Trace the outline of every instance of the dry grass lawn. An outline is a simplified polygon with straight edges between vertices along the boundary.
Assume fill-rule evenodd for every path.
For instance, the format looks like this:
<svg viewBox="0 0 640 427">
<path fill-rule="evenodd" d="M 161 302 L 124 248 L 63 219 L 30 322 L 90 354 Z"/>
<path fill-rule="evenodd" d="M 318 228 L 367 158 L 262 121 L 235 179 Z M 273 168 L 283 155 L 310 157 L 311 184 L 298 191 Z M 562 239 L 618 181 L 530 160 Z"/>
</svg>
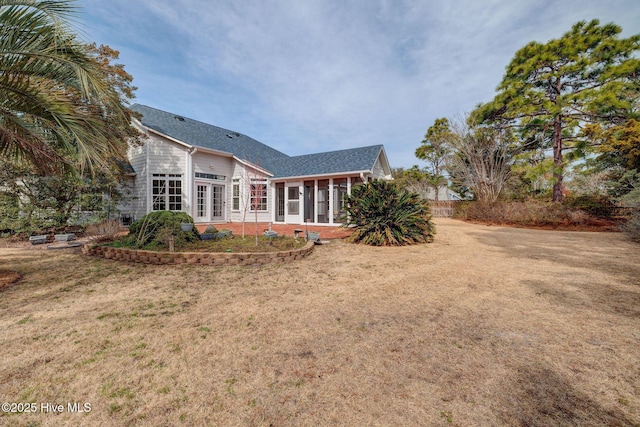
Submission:
<svg viewBox="0 0 640 427">
<path fill-rule="evenodd" d="M 0 395 L 3 401 L 64 404 L 64 413 L 0 414 L 0 424 L 11 426 L 195 426 L 442 425 L 467 426 L 640 425 L 640 245 L 629 242 L 621 233 L 579 233 L 491 227 L 437 218 L 438 233 L 433 244 L 396 248 L 373 248 L 336 241 L 319 248 L 305 260 L 283 265 L 228 268 L 186 266 L 172 267 L 127 264 L 65 252 L 36 249 L 0 249 L 0 268 L 18 271 L 24 278 L 0 292 Z M 91 412 L 81 414 L 67 412 L 66 402 L 91 403 Z"/>
</svg>

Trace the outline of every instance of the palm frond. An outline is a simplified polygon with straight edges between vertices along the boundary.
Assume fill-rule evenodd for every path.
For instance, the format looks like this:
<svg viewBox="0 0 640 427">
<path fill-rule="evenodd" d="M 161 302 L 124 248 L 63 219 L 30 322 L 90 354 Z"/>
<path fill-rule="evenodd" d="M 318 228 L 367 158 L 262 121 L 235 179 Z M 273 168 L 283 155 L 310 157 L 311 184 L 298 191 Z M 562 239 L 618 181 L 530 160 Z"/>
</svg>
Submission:
<svg viewBox="0 0 640 427">
<path fill-rule="evenodd" d="M 118 93 L 111 85 L 103 69 L 86 45 L 80 43 L 69 27 L 68 20 L 76 10 L 71 1 L 36 1 L 32 0 L 12 1 L 0 0 L 0 115 L 0 126 L 9 126 L 2 129 L 4 136 L 0 141 L 0 152 L 32 160 L 35 166 L 42 170 L 48 169 L 49 156 L 45 155 L 39 160 L 38 153 L 58 153 L 58 159 L 70 158 L 77 159 L 81 169 L 107 165 L 114 157 L 122 158 L 127 145 L 126 136 L 117 131 L 118 125 L 127 127 L 130 122 L 129 112 L 123 104 Z M 16 124 L 16 116 L 40 128 L 29 133 Z M 9 137 L 9 132 L 19 132 L 14 138 Z"/>
</svg>

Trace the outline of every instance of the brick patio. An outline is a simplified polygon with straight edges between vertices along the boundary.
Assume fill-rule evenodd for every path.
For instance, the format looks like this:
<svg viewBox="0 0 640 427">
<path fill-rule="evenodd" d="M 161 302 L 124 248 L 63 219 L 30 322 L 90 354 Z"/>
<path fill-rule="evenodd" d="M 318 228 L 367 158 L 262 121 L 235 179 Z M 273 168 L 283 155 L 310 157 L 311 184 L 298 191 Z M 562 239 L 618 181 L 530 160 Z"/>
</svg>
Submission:
<svg viewBox="0 0 640 427">
<path fill-rule="evenodd" d="M 309 225 L 307 230 L 320 233 L 321 240 L 340 239 L 348 237 L 352 232 L 344 228 L 333 226 L 327 226 Z M 295 229 L 303 230 L 302 237 L 307 229 L 305 225 L 278 224 L 273 223 L 271 229 L 281 235 L 293 237 Z M 219 230 L 226 229 L 231 230 L 234 235 L 242 235 L 242 223 L 214 223 L 213 225 Z M 248 221 L 245 224 L 245 235 L 255 235 L 255 223 Z M 269 223 L 258 223 L 258 229 L 260 233 L 269 228 Z M 207 228 L 208 224 L 198 224 L 196 227 L 201 234 Z"/>
</svg>

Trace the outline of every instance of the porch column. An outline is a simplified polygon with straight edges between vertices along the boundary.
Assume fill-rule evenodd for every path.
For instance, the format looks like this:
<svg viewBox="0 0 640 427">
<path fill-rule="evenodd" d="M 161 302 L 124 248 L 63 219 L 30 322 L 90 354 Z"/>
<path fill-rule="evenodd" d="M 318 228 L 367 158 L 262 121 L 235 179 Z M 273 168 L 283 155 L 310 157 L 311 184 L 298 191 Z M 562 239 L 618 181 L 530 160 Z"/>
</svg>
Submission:
<svg viewBox="0 0 640 427">
<path fill-rule="evenodd" d="M 314 216 L 313 221 L 316 225 L 318 222 L 318 180 L 316 180 L 318 179 L 314 180 L 314 196 L 313 198 L 315 206 L 313 206 Z"/>
<path fill-rule="evenodd" d="M 329 208 L 327 213 L 329 216 L 328 221 L 329 219 L 329 224 L 333 224 L 334 222 L 333 216 L 334 206 L 333 201 L 334 203 L 334 193 L 333 182 L 333 178 L 329 178 L 328 199 Z"/>
<path fill-rule="evenodd" d="M 270 180 L 266 186 L 267 193 L 267 197 L 271 194 L 271 203 L 267 203 L 267 205 L 267 209 L 270 205 L 274 207 L 271 212 L 270 215 L 271 218 L 269 222 L 274 223 L 276 219 L 278 206 L 277 205 L 277 194 L 276 183 Z M 267 202 L 270 200 L 267 198 Z M 270 193 L 269 191 L 270 188 Z"/>
</svg>

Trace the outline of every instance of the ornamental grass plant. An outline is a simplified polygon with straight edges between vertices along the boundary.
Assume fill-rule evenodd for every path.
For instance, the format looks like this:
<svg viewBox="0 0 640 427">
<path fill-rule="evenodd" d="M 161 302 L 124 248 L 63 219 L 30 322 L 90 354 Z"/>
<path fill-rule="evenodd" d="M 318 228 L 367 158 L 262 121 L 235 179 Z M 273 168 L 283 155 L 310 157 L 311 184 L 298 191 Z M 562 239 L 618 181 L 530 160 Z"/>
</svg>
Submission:
<svg viewBox="0 0 640 427">
<path fill-rule="evenodd" d="M 435 232 L 435 227 L 432 221 L 428 201 L 420 199 L 418 194 L 400 188 L 393 182 L 381 180 L 375 180 L 368 183 L 355 186 L 350 196 L 347 196 L 345 209 L 346 213 L 345 226 L 353 228 L 353 234 L 348 238 L 350 242 L 379 246 L 396 246 L 432 242 Z"/>
</svg>

